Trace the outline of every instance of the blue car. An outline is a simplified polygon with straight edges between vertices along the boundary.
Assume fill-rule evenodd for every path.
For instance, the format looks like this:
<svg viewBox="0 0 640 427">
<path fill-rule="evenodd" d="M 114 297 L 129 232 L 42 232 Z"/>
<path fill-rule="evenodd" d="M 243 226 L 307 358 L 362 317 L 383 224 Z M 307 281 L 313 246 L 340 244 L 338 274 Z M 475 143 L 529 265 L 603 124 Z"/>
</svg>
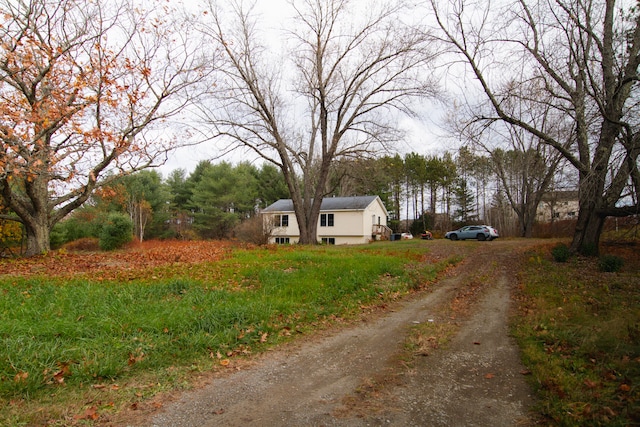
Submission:
<svg viewBox="0 0 640 427">
<path fill-rule="evenodd" d="M 472 225 L 468 226 L 465 226 L 457 230 L 447 232 L 444 237 L 453 240 L 457 240 L 476 239 L 480 241 L 491 240 L 499 237 L 498 231 L 494 228 L 490 226 L 486 225 Z"/>
</svg>

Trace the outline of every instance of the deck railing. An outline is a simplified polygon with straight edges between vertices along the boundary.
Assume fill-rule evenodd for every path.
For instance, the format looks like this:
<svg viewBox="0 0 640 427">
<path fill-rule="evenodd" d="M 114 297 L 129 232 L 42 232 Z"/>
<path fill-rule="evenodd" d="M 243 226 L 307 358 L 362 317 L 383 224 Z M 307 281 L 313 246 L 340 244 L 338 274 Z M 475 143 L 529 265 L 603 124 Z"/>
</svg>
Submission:
<svg viewBox="0 0 640 427">
<path fill-rule="evenodd" d="M 372 236 L 374 236 L 376 240 L 389 240 L 391 236 L 392 232 L 392 231 L 387 225 L 373 224 Z"/>
</svg>

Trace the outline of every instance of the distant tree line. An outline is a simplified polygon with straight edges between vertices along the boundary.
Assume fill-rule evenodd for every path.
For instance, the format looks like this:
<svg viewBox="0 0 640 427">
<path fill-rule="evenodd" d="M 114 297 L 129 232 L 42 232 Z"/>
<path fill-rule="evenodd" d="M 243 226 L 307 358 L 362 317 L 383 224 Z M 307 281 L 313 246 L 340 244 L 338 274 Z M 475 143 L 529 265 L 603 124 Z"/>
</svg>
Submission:
<svg viewBox="0 0 640 427">
<path fill-rule="evenodd" d="M 537 208 L 544 194 L 549 191 L 572 189 L 558 186 L 557 182 L 571 186 L 571 177 L 565 176 L 557 161 L 551 162 L 542 153 L 532 149 L 522 150 L 515 148 L 510 149 L 474 150 L 469 147 L 463 147 L 456 153 L 447 152 L 442 155 L 423 155 L 413 152 L 402 156 L 398 154 L 374 159 L 341 162 L 336 168 L 331 194 L 338 196 L 366 194 L 376 194 L 381 197 L 389 211 L 391 227 L 396 231 L 407 231 L 417 234 L 426 229 L 441 231 L 469 223 L 486 223 L 497 227 L 505 234 L 527 237 L 532 236 Z"/>
<path fill-rule="evenodd" d="M 497 149 L 489 153 L 476 154 L 470 148 L 462 148 L 454 155 L 448 152 L 440 156 L 414 153 L 337 162 L 332 169 L 326 192 L 330 196 L 380 195 L 389 212 L 389 223 L 394 231 L 418 234 L 423 230 L 445 231 L 453 227 L 471 223 L 488 223 L 498 228 L 505 235 L 531 236 L 536 210 L 543 192 L 556 188 L 549 176 L 557 176 L 556 165 L 545 162 L 540 153 Z M 106 223 L 112 224 L 113 214 L 121 214 L 130 220 L 133 237 L 140 241 L 151 239 L 215 239 L 236 238 L 257 243 L 265 242 L 266 233 L 258 214 L 264 208 L 279 199 L 290 197 L 282 172 L 267 162 L 259 167 L 245 161 L 235 165 L 228 162 L 214 164 L 209 161 L 201 161 L 190 174 L 184 169 L 173 170 L 165 179 L 157 170 L 146 170 L 114 180 L 111 184 L 98 189 L 88 201 L 54 228 L 51 241 L 54 246 L 87 237 L 99 238 Z M 13 226 L 6 235 L 15 241 L 18 234 Z M 566 176 L 558 181 L 568 182 Z"/>
<path fill-rule="evenodd" d="M 454 155 L 447 152 L 441 156 L 412 153 L 338 162 L 332 170 L 326 193 L 332 196 L 379 195 L 389 211 L 389 224 L 395 232 L 407 231 L 417 234 L 426 229 L 442 231 L 468 223 L 489 223 L 499 228 L 503 234 L 530 236 L 541 195 L 553 185 L 553 180 L 543 179 L 555 170 L 541 159 L 534 161 L 536 154 L 529 152 L 496 150 L 488 155 L 475 154 L 468 148 L 462 148 Z M 131 221 L 134 237 L 140 241 L 153 238 L 212 239 L 237 238 L 258 243 L 264 241 L 265 230 L 257 216 L 260 210 L 279 199 L 290 197 L 281 170 L 267 163 L 259 167 L 243 161 L 236 165 L 226 162 L 215 164 L 204 160 L 189 174 L 183 169 L 175 169 L 164 179 L 156 170 L 147 170 L 122 178 L 96 192 L 89 202 L 57 226 L 54 241 L 66 242 L 84 237 L 98 237 L 106 217 L 115 212 L 126 214 Z M 531 185 L 542 180 L 546 183 L 543 187 Z"/>
<path fill-rule="evenodd" d="M 260 167 L 244 162 L 235 165 L 225 162 L 214 164 L 208 161 L 201 161 L 189 175 L 184 169 L 175 169 L 164 179 L 157 170 L 147 170 L 120 178 L 96 191 L 89 201 L 54 228 L 52 243 L 56 245 L 88 237 L 99 237 L 103 226 L 109 216 L 115 213 L 125 215 L 130 220 L 135 238 L 141 241 L 148 239 L 216 239 L 233 237 L 240 233 L 245 241 L 260 238 L 261 229 L 255 218 L 260 209 L 287 195 L 287 190 L 280 172 L 273 166 L 265 164 Z M 250 224 L 255 227 L 244 231 Z"/>
</svg>

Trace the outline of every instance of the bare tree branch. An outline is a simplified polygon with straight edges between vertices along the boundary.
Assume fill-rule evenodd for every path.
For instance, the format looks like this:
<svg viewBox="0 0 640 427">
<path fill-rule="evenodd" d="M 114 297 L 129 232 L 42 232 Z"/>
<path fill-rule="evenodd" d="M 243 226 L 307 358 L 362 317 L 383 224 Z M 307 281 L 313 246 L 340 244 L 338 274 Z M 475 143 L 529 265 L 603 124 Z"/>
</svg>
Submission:
<svg viewBox="0 0 640 427">
<path fill-rule="evenodd" d="M 164 162 L 168 151 L 184 142 L 162 129 L 197 98 L 199 91 L 191 90 L 211 72 L 186 29 L 179 35 L 173 33 L 177 12 L 164 7 L 149 12 L 129 1 L 79 3 L 68 0 L 53 3 L 47 0 L 24 2 L 1 0 L 0 5 L 0 107 L 4 113 L 0 121 L 0 190 L 6 205 L 17 214 L 27 230 L 28 255 L 49 250 L 49 233 L 52 226 L 86 201 L 94 189 L 122 175 Z"/>
<path fill-rule="evenodd" d="M 604 218 L 596 212 L 608 212 L 626 202 L 625 189 L 632 185 L 638 158 L 633 149 L 640 124 L 637 105 L 638 71 L 640 64 L 640 13 L 630 5 L 612 0 L 601 1 L 583 0 L 568 2 L 561 0 L 545 3 L 516 0 L 497 11 L 489 8 L 488 3 L 475 5 L 485 7 L 484 19 L 472 19 L 460 1 L 447 3 L 430 1 L 442 40 L 462 57 L 474 75 L 489 106 L 469 106 L 470 122 L 478 121 L 492 127 L 502 122 L 521 128 L 556 150 L 579 171 L 580 209 L 572 249 L 593 253 L 598 244 Z M 561 126 L 550 132 L 535 122 L 535 110 L 547 109 Z M 523 102 L 531 107 L 525 109 L 514 108 Z M 502 60 L 506 55 L 511 60 L 503 66 Z M 639 189 L 633 184 L 636 200 Z M 520 75 L 513 75 L 514 68 L 520 70 Z M 514 76 L 511 82 L 504 76 Z"/>
<path fill-rule="evenodd" d="M 232 2 L 231 15 L 227 14 L 214 2 L 210 3 L 210 20 L 201 23 L 202 32 L 225 53 L 226 64 L 222 66 L 224 84 L 216 88 L 203 116 L 218 138 L 223 138 L 237 147 L 247 148 L 280 168 L 284 175 L 293 201 L 300 230 L 300 243 L 316 243 L 317 219 L 322 198 L 328 193 L 329 176 L 333 164 L 340 159 L 365 155 L 397 141 L 399 133 L 393 119 L 398 114 L 411 114 L 412 101 L 434 95 L 436 86 L 426 69 L 434 56 L 427 50 L 427 40 L 424 34 L 400 23 L 399 15 L 404 9 L 394 2 L 375 2 L 354 14 L 356 5 L 346 0 L 306 0 L 290 4 L 295 16 L 295 23 L 287 38 L 292 52 L 288 57 L 277 57 L 278 52 L 268 52 L 258 41 L 265 35 L 258 33 L 251 9 L 245 10 L 240 2 Z"/>
</svg>

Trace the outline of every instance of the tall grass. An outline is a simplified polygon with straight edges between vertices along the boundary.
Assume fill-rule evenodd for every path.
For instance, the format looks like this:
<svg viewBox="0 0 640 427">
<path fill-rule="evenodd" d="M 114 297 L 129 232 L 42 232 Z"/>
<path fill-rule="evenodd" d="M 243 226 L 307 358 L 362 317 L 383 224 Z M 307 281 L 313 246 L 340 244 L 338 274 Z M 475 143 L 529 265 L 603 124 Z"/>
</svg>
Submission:
<svg viewBox="0 0 640 427">
<path fill-rule="evenodd" d="M 170 370 L 180 367 L 202 369 L 236 356 L 256 352 L 337 318 L 347 318 L 357 315 L 363 306 L 378 304 L 432 280 L 451 260 L 435 265 L 418 262 L 425 249 L 425 245 L 404 243 L 396 245 L 372 245 L 358 248 L 325 246 L 312 248 L 290 247 L 238 250 L 224 261 L 185 268 L 173 265 L 156 270 L 151 278 L 126 282 L 108 282 L 85 280 L 60 280 L 42 277 L 36 279 L 14 278 L 0 280 L 0 405 L 17 399 L 38 401 L 61 387 L 71 389 L 125 380 L 139 376 L 155 375 L 158 382 Z"/>
<path fill-rule="evenodd" d="M 538 409 L 544 418 L 544 424 L 568 426 L 579 425 L 584 426 L 593 425 L 622 426 L 640 424 L 640 276 L 637 255 L 632 251 L 627 254 L 628 268 L 618 273 L 601 273 L 596 259 L 574 258 L 563 264 L 556 263 L 542 250 L 529 256 L 530 261 L 522 275 L 522 294 L 519 299 L 521 311 L 513 330 L 521 346 L 524 362 L 532 372 L 531 381 L 539 397 Z"/>
</svg>

